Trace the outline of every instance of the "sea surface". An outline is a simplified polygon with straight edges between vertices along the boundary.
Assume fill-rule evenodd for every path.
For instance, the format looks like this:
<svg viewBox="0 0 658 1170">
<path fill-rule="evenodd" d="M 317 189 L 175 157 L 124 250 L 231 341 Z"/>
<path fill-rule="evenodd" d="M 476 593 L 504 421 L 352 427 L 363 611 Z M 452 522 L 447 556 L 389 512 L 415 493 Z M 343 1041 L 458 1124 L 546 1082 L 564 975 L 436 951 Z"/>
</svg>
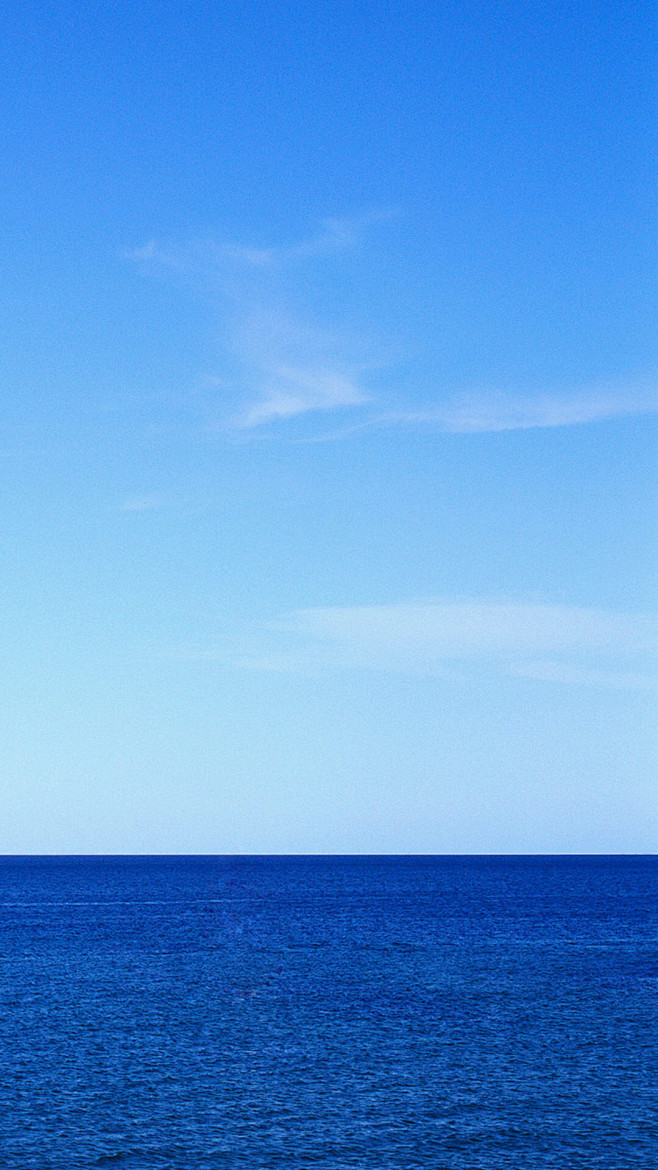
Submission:
<svg viewBox="0 0 658 1170">
<path fill-rule="evenodd" d="M 456 1170 L 657 1170 L 658 1160 L 658 858 L 640 857 L 0 857 L 0 1165 L 3 1170 L 158 1170 L 298 1170 L 346 1168 Z"/>
</svg>

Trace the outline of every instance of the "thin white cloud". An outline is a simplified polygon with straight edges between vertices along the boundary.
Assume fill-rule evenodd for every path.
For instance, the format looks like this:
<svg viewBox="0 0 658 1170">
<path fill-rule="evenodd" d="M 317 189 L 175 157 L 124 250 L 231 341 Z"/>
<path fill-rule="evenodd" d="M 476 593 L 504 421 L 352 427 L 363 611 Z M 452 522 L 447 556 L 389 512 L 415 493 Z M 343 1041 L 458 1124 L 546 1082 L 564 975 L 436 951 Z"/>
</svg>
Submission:
<svg viewBox="0 0 658 1170">
<path fill-rule="evenodd" d="M 382 415 L 379 421 L 386 424 L 433 425 L 442 432 L 468 434 L 581 425 L 617 417 L 658 412 L 658 391 L 653 388 L 624 392 L 605 390 L 556 395 L 542 394 L 520 397 L 491 392 L 459 398 L 442 405 L 425 409 L 394 412 Z"/>
<path fill-rule="evenodd" d="M 172 497 L 166 494 L 155 492 L 132 496 L 125 499 L 122 503 L 118 505 L 118 510 L 122 512 L 144 512 L 151 511 L 167 507 L 172 504 Z"/>
<path fill-rule="evenodd" d="M 217 401 L 221 429 L 245 433 L 302 415 L 364 406 L 371 397 L 361 383 L 366 369 L 373 363 L 365 359 L 369 349 L 365 340 L 345 331 L 313 322 L 301 307 L 304 301 L 304 273 L 315 265 L 357 245 L 369 225 L 388 216 L 387 212 L 375 211 L 358 216 L 325 219 L 316 234 L 284 246 L 262 247 L 201 239 L 165 246 L 154 239 L 124 255 L 142 267 L 159 269 L 206 284 L 220 308 L 224 332 L 224 357 L 233 374 L 206 378 L 206 384 L 223 385 L 223 398 Z"/>
<path fill-rule="evenodd" d="M 185 245 L 183 249 L 176 246 L 166 247 L 154 238 L 140 246 L 124 249 L 122 254 L 124 259 L 138 264 L 151 265 L 155 267 L 175 268 L 184 267 L 185 260 L 189 252 L 189 245 Z"/>
<path fill-rule="evenodd" d="M 312 368 L 293 368 L 284 366 L 270 372 L 271 384 L 261 398 L 251 404 L 237 421 L 247 428 L 258 426 L 280 419 L 286 419 L 312 411 L 330 411 L 349 406 L 359 405 L 368 400 L 352 378 L 330 369 Z"/>
<path fill-rule="evenodd" d="M 261 268 L 268 266 L 282 265 L 300 260 L 322 259 L 357 246 L 370 226 L 385 221 L 395 214 L 394 210 L 379 208 L 355 216 L 328 217 L 322 220 L 316 233 L 287 245 L 263 248 L 253 247 L 232 243 L 223 246 L 224 254 L 234 260 L 251 267 Z"/>
<path fill-rule="evenodd" d="M 652 689 L 658 687 L 658 675 L 636 670 L 584 668 L 561 662 L 545 661 L 516 664 L 513 668 L 513 673 L 526 678 L 569 685 L 600 686 L 621 690 Z"/>
<path fill-rule="evenodd" d="M 453 602 L 433 601 L 354 607 L 316 607 L 296 611 L 275 625 L 277 629 L 340 643 L 415 652 L 428 646 L 443 657 L 479 655 L 489 653 L 579 649 L 633 653 L 657 645 L 658 627 L 654 616 L 547 604 L 502 603 L 474 601 Z"/>
<path fill-rule="evenodd" d="M 358 339 L 324 329 L 284 312 L 260 307 L 243 316 L 234 326 L 231 346 L 242 372 L 246 402 L 231 416 L 230 424 L 237 429 L 246 431 L 313 412 L 331 412 L 339 409 L 364 405 L 370 399 L 360 382 L 368 366 L 363 358 L 364 347 Z"/>
<path fill-rule="evenodd" d="M 263 629 L 260 654 L 253 646 L 242 660 L 243 664 L 264 669 L 303 669 L 342 668 L 441 673 L 458 663 L 549 681 L 628 686 L 648 685 L 652 675 L 647 663 L 658 651 L 658 619 L 655 615 L 546 604 L 432 600 L 391 605 L 332 607 L 316 607 L 294 611 Z"/>
<path fill-rule="evenodd" d="M 460 397 L 436 406 L 403 410 L 380 410 L 374 396 L 370 394 L 334 403 L 334 407 L 346 405 L 367 408 L 352 424 L 336 429 L 307 436 L 305 442 L 335 442 L 365 429 L 425 428 L 440 434 L 479 434 L 578 426 L 619 418 L 658 414 L 658 390 L 629 390 L 625 393 L 608 391 L 519 397 L 492 392 Z M 264 412 L 262 417 L 255 415 L 253 425 L 269 422 L 275 417 Z M 322 409 L 333 409 L 329 399 Z"/>
<path fill-rule="evenodd" d="M 360 215 L 323 219 L 316 232 L 291 243 L 269 246 L 203 238 L 170 245 L 153 239 L 124 255 L 145 269 L 161 269 L 177 279 L 191 280 L 206 287 L 221 309 L 224 359 L 232 374 L 213 379 L 225 389 L 215 405 L 222 422 L 212 428 L 252 435 L 304 415 L 328 414 L 349 409 L 352 417 L 346 425 L 324 433 L 308 428 L 300 441 L 335 441 L 366 428 L 428 428 L 444 434 L 474 434 L 580 426 L 616 418 L 658 412 L 658 384 L 652 383 L 556 392 L 507 393 L 493 388 L 456 396 L 445 389 L 429 394 L 417 387 L 406 393 L 407 404 L 396 410 L 364 383 L 368 373 L 386 364 L 362 338 L 356 338 L 343 328 L 311 321 L 305 306 L 305 278 L 338 255 L 358 246 L 370 226 L 390 217 L 391 211 L 376 209 Z"/>
<path fill-rule="evenodd" d="M 243 268 L 245 272 L 284 266 L 298 261 L 321 260 L 357 246 L 371 226 L 389 220 L 395 213 L 393 209 L 377 208 L 351 216 L 336 216 L 323 219 L 315 233 L 287 244 L 262 246 L 231 240 L 219 240 L 212 236 L 202 236 L 184 241 L 164 243 L 154 238 L 139 246 L 122 250 L 124 259 L 140 264 L 179 270 L 194 278 L 203 273 L 216 278 L 221 284 L 231 269 Z"/>
<path fill-rule="evenodd" d="M 283 249 L 280 254 L 282 258 L 308 258 L 323 257 L 355 246 L 359 243 L 367 229 L 374 224 L 381 223 L 393 217 L 396 213 L 392 208 L 378 208 L 355 216 L 327 217 L 321 222 L 320 229 L 316 234 L 308 239 L 300 241 L 287 250 Z"/>
<path fill-rule="evenodd" d="M 264 268 L 275 262 L 277 258 L 277 250 L 272 248 L 261 248 L 235 243 L 228 243 L 223 246 L 222 252 L 225 258 L 248 267 L 259 268 Z"/>
<path fill-rule="evenodd" d="M 577 426 L 610 420 L 658 413 L 658 391 L 629 391 L 625 393 L 607 392 L 553 396 L 540 394 L 535 398 L 492 393 L 451 400 L 441 406 L 381 411 L 374 396 L 370 395 L 350 405 L 367 406 L 351 424 L 311 434 L 296 442 L 319 443 L 341 441 L 359 431 L 377 429 L 418 428 L 445 435 L 468 435 Z"/>
</svg>

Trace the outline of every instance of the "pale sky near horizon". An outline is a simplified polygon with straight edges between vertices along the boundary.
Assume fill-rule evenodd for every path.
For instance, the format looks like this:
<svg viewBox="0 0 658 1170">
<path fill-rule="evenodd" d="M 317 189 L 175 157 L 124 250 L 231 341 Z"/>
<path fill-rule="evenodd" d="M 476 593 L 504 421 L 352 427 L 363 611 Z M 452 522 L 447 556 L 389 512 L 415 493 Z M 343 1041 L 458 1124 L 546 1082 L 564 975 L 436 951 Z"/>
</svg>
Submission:
<svg viewBox="0 0 658 1170">
<path fill-rule="evenodd" d="M 0 457 L 4 610 L 0 851 L 12 853 L 655 852 L 658 847 L 656 525 L 656 14 L 650 3 L 597 4 L 249 3 L 35 4 L 11 3 L 0 42 L 4 177 L 0 190 L 3 403 Z"/>
</svg>

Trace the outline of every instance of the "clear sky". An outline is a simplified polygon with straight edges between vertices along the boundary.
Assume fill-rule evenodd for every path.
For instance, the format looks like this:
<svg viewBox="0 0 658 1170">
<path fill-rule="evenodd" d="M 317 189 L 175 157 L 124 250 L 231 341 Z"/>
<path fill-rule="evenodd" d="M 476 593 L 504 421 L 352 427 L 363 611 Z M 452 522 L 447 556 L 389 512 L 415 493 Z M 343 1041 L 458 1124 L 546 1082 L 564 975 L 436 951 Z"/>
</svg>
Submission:
<svg viewBox="0 0 658 1170">
<path fill-rule="evenodd" d="M 0 850 L 11 852 L 655 852 L 658 845 L 656 762 L 656 272 L 656 17 L 651 3 L 425 3 L 119 0 L 112 4 L 11 2 L 0 39 L 2 408 L 2 653 Z"/>
</svg>

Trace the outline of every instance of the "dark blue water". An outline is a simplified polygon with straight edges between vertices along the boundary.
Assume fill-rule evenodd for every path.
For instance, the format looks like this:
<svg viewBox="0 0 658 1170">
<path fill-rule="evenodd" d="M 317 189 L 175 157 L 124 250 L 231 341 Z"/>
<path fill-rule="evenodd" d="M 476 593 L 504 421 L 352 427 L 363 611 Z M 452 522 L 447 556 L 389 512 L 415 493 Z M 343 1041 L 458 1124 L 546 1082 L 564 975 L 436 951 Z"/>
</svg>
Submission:
<svg viewBox="0 0 658 1170">
<path fill-rule="evenodd" d="M 0 1163 L 4 1170 L 73 1170 L 100 1167 L 134 1170 L 369 1168 L 472 1170 L 584 1169 L 653 1170 L 658 1166 L 657 1020 L 658 958 L 658 858 L 6 858 L 0 860 L 0 1070 L 1 1074 Z"/>
</svg>

